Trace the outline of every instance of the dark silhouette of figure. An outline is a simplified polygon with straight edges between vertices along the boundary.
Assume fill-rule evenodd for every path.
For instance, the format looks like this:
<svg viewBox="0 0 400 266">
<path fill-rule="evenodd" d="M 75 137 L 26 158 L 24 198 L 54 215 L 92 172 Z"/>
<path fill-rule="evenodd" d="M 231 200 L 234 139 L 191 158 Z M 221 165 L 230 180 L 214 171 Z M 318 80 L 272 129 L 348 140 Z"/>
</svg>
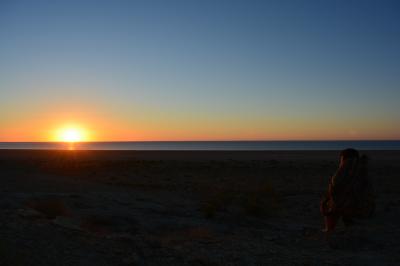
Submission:
<svg viewBox="0 0 400 266">
<path fill-rule="evenodd" d="M 321 201 L 320 208 L 321 212 L 325 219 L 325 232 L 332 232 L 341 217 L 346 227 L 352 225 L 354 218 L 366 218 L 373 215 L 375 207 L 375 203 L 372 185 L 368 177 L 367 168 L 368 158 L 364 155 L 360 157 L 358 151 L 354 149 L 345 149 L 340 154 L 340 163 L 337 171 L 330 179 L 327 194 Z"/>
</svg>

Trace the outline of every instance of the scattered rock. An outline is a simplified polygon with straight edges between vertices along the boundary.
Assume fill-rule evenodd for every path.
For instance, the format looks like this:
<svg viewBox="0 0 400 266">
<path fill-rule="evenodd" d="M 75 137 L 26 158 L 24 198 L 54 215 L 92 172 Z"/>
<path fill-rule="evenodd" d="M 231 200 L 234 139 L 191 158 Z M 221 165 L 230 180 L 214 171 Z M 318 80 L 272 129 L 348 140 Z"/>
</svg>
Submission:
<svg viewBox="0 0 400 266">
<path fill-rule="evenodd" d="M 54 224 L 68 229 L 77 230 L 81 231 L 82 230 L 80 226 L 80 221 L 71 217 L 67 217 L 59 216 L 52 221 L 53 223 Z"/>
<path fill-rule="evenodd" d="M 21 217 L 31 219 L 39 219 L 44 218 L 44 215 L 40 212 L 39 212 L 34 209 L 30 208 L 25 208 L 27 209 L 19 209 L 18 211 L 18 215 Z"/>
</svg>

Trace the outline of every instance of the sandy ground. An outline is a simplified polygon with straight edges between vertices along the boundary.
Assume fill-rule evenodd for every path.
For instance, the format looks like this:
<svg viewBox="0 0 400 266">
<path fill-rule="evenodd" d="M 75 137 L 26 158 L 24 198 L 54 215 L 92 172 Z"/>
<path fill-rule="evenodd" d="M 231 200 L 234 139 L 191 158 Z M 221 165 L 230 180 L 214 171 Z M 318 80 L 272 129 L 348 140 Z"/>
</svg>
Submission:
<svg viewBox="0 0 400 266">
<path fill-rule="evenodd" d="M 36 151 L 0 150 L 0 265 L 251 265 L 400 265 L 400 230 L 398 223 L 400 216 L 400 151 L 375 151 L 365 152 L 370 158 L 370 175 L 375 185 L 377 206 L 376 215 L 371 219 L 358 221 L 353 228 L 345 228 L 341 223 L 335 233 L 328 241 L 321 232 L 322 222 L 319 212 L 319 199 L 326 189 L 329 176 L 336 170 L 339 152 L 323 151 L 207 152 L 149 151 Z"/>
</svg>

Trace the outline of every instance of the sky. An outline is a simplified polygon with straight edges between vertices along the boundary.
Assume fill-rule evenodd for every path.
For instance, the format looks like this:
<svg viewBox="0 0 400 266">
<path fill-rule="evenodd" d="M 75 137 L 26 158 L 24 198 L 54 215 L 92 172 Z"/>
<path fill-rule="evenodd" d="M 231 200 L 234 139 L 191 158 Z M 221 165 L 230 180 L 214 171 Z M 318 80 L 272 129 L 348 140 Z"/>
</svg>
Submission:
<svg viewBox="0 0 400 266">
<path fill-rule="evenodd" d="M 90 141 L 195 140 L 289 140 L 400 139 L 400 5 L 399 1 L 339 0 L 299 1 L 295 0 L 257 1 L 216 0 L 212 1 L 154 1 L 95 0 L 41 1 L 0 0 L 0 141 L 46 141 L 57 140 L 56 132 L 65 127 L 82 128 Z"/>
</svg>

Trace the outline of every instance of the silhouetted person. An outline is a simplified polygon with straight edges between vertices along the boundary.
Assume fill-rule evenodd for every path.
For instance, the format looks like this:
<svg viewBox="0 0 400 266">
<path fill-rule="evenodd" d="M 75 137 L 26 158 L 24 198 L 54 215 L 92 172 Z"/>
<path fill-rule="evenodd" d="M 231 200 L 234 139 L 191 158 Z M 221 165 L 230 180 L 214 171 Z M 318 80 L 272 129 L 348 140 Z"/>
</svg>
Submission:
<svg viewBox="0 0 400 266">
<path fill-rule="evenodd" d="M 330 178 L 327 195 L 321 201 L 320 210 L 325 219 L 325 232 L 332 232 L 341 217 L 346 227 L 353 224 L 353 218 L 365 218 L 369 217 L 373 214 L 375 207 L 372 185 L 367 174 L 367 163 L 368 159 L 365 155 L 360 157 L 358 151 L 354 149 L 345 149 L 340 154 L 340 162 L 339 167 L 335 174 Z"/>
</svg>

